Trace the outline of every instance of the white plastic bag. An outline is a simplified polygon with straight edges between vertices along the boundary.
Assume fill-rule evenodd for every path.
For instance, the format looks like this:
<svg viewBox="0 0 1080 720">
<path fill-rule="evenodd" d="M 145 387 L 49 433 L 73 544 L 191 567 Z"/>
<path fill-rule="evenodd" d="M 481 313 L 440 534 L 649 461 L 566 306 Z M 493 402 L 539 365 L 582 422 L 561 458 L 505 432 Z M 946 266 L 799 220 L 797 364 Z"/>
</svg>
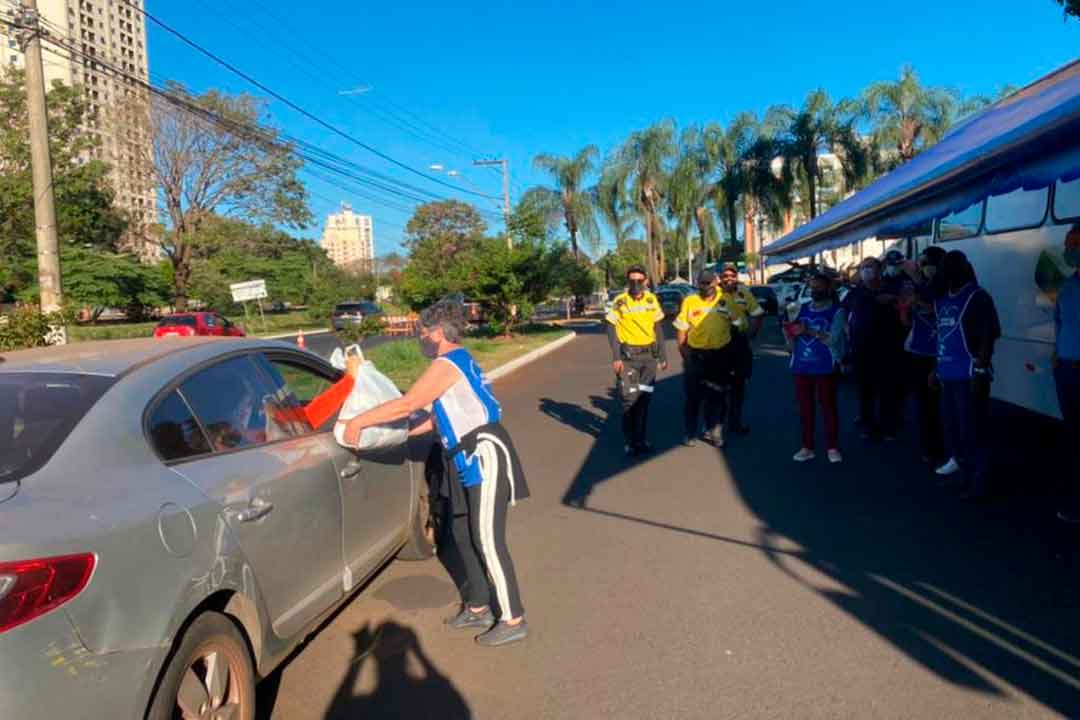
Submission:
<svg viewBox="0 0 1080 720">
<path fill-rule="evenodd" d="M 366 428 L 362 430 L 356 447 L 344 443 L 344 433 L 348 420 L 388 401 L 402 397 L 401 393 L 390 379 L 377 370 L 371 361 L 363 360 L 353 388 L 340 411 L 334 427 L 334 436 L 338 443 L 344 447 L 365 451 L 381 450 L 406 444 L 408 437 L 408 419 L 389 424 Z M 338 369 L 345 369 L 345 353 L 336 349 L 329 360 Z M 354 351 L 363 358 L 362 354 L 357 346 L 351 346 L 346 352 Z"/>
</svg>

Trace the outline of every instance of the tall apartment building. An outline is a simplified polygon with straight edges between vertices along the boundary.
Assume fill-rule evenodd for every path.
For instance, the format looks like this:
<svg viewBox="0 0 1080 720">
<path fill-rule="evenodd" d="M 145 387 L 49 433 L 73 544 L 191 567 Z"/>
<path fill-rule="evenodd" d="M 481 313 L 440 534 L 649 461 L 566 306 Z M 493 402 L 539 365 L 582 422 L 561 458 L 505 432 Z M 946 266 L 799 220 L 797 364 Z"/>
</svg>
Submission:
<svg viewBox="0 0 1080 720">
<path fill-rule="evenodd" d="M 47 34 L 43 54 L 44 74 L 48 86 L 57 81 L 83 87 L 92 112 L 84 131 L 96 136 L 100 144 L 93 154 L 113 167 L 112 180 L 118 206 L 128 213 L 133 225 L 125 241 L 134 250 L 145 256 L 155 256 L 157 249 L 148 242 L 146 228 L 156 221 L 156 190 L 151 162 L 151 142 L 148 92 L 136 83 L 149 82 L 145 17 L 125 0 L 37 0 L 41 24 Z M 0 22 L 0 46 L 4 48 L 6 64 L 22 68 L 26 62 L 13 31 Z M 77 48 L 75 53 L 49 42 L 49 38 Z M 130 0 L 141 8 L 144 0 Z"/>
<path fill-rule="evenodd" d="M 329 213 L 321 244 L 333 262 L 340 267 L 347 267 L 372 272 L 374 268 L 374 241 L 373 222 L 371 216 L 354 214 L 349 204 L 342 202 L 339 213 Z"/>
</svg>

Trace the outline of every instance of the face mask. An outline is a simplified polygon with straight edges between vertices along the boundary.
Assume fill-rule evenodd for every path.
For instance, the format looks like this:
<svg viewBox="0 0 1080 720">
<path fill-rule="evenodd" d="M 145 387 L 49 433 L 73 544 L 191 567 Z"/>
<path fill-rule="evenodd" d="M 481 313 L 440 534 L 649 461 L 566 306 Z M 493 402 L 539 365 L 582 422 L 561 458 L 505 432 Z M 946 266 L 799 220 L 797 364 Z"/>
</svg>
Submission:
<svg viewBox="0 0 1080 720">
<path fill-rule="evenodd" d="M 860 277 L 864 283 L 869 283 L 878 279 L 878 271 L 873 268 L 864 268 L 860 270 Z"/>
<path fill-rule="evenodd" d="M 699 293 L 703 298 L 708 299 L 714 296 L 716 292 L 716 288 L 712 285 L 705 287 L 699 287 Z"/>
<path fill-rule="evenodd" d="M 828 291 L 824 290 L 811 290 L 811 296 L 812 300 L 816 302 L 821 302 L 829 297 Z"/>
<path fill-rule="evenodd" d="M 438 356 L 438 352 L 439 344 L 428 337 L 422 337 L 419 338 L 420 348 L 423 355 L 432 360 Z"/>
<path fill-rule="evenodd" d="M 1071 267 L 1080 269 L 1080 247 L 1073 248 L 1069 248 L 1065 250 L 1064 255 L 1065 262 Z"/>
<path fill-rule="evenodd" d="M 645 280 L 630 279 L 628 285 L 629 293 L 635 297 L 640 296 L 645 291 Z"/>
</svg>

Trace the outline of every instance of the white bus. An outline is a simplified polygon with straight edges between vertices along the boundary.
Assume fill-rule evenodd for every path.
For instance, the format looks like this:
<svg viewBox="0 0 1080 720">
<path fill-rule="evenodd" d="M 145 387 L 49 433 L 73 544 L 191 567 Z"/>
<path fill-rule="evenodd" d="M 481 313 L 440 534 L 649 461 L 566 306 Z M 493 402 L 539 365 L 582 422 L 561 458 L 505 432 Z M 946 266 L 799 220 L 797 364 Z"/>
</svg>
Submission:
<svg viewBox="0 0 1080 720">
<path fill-rule="evenodd" d="M 1050 367 L 1054 341 L 1053 308 L 1059 286 L 1074 270 L 1063 259 L 1064 239 L 1074 227 L 1080 233 L 1080 61 L 1076 61 L 1018 91 L 956 127 L 940 143 L 812 221 L 763 249 L 771 261 L 789 260 L 834 248 L 862 244 L 866 238 L 911 235 L 899 245 L 913 258 L 929 243 L 963 251 L 974 266 L 979 282 L 994 298 L 1002 324 L 1002 338 L 995 347 L 993 397 L 1050 417 L 1061 417 Z M 904 233 L 903 228 L 925 227 L 932 222 L 933 234 Z"/>
</svg>

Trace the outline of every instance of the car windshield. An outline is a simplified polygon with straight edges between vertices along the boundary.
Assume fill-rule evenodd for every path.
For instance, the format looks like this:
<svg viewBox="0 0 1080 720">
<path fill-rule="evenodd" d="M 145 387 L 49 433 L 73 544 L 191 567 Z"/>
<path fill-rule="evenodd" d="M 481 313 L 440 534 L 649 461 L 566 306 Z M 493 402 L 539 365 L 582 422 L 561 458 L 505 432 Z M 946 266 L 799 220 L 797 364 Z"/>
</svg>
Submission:
<svg viewBox="0 0 1080 720">
<path fill-rule="evenodd" d="M 36 471 L 48 461 L 92 406 L 114 382 L 113 378 L 65 373 L 0 373 L 0 484 L 19 480 Z"/>
<path fill-rule="evenodd" d="M 196 327 L 197 321 L 195 316 L 187 315 L 182 316 L 172 316 L 164 318 L 159 322 L 159 327 L 168 327 L 179 326 Z"/>
<path fill-rule="evenodd" d="M 346 304 L 338 304 L 335 309 L 335 314 L 369 314 L 380 311 L 378 306 L 371 303 L 350 303 Z"/>
</svg>

